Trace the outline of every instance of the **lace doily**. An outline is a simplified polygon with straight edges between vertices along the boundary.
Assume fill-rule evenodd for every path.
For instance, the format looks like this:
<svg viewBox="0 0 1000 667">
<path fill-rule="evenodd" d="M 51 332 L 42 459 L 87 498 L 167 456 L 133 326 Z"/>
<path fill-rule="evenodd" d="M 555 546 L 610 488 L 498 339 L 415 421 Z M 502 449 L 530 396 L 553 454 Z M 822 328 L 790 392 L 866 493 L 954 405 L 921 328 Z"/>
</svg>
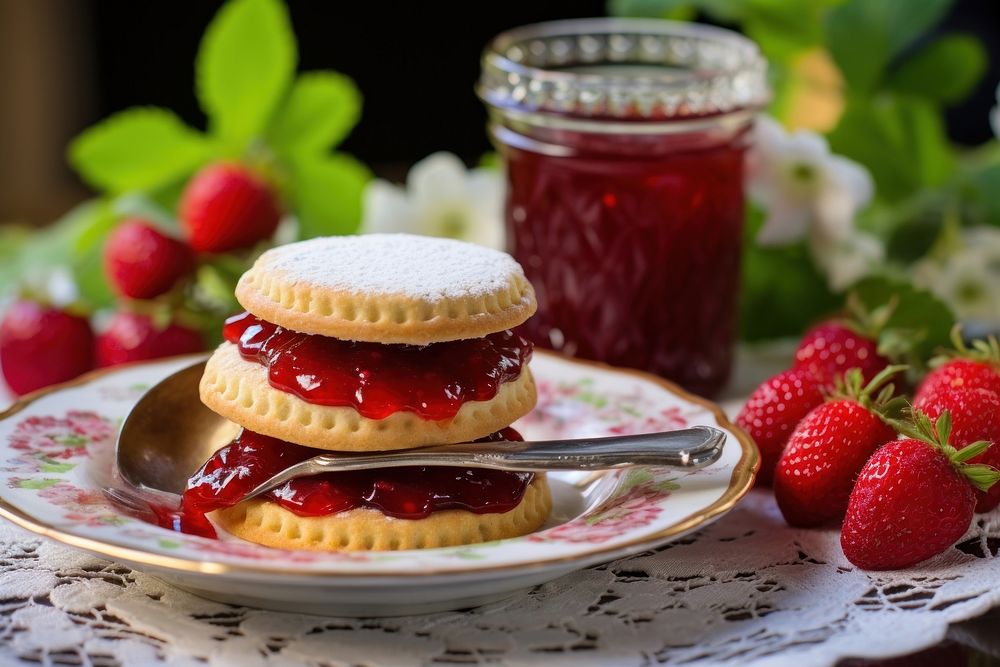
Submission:
<svg viewBox="0 0 1000 667">
<path fill-rule="evenodd" d="M 123 664 L 218 665 L 395 665 L 400 664 L 461 665 L 557 663 L 569 665 L 640 664 L 829 665 L 849 656 L 878 657 L 912 652 L 941 641 L 951 623 L 979 615 L 1000 601 L 1000 570 L 993 561 L 1000 544 L 1000 514 L 982 517 L 959 546 L 916 570 L 871 575 L 854 569 L 841 556 L 836 530 L 792 530 L 784 524 L 769 493 L 754 492 L 730 514 L 701 533 L 657 551 L 577 572 L 509 600 L 469 611 L 389 619 L 344 619 L 299 615 L 232 607 L 197 598 L 141 573 L 39 539 L 0 521 L 0 659 L 22 658 L 36 663 L 99 666 Z"/>
</svg>

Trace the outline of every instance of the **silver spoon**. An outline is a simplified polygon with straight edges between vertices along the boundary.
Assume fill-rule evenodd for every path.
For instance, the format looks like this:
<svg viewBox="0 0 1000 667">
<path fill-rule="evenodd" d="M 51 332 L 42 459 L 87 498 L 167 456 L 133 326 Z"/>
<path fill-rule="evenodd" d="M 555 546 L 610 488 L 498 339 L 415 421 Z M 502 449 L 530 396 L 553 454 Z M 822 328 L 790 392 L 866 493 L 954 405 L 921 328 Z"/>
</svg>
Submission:
<svg viewBox="0 0 1000 667">
<path fill-rule="evenodd" d="M 721 456 L 726 437 L 724 431 L 706 426 L 697 426 L 689 429 L 659 433 L 582 439 L 529 442 L 462 443 L 378 453 L 324 453 L 283 470 L 247 493 L 244 500 L 274 488 L 293 478 L 325 472 L 406 466 L 443 466 L 476 467 L 520 471 L 569 470 L 601 470 L 641 465 L 678 468 L 688 471 L 710 465 Z M 205 367 L 203 362 L 174 373 L 154 387 L 137 403 L 123 425 L 116 446 L 117 467 L 121 478 L 131 486 L 181 494 L 189 478 L 213 452 L 230 441 L 238 431 L 239 427 L 216 415 L 201 404 L 196 387 Z"/>
</svg>

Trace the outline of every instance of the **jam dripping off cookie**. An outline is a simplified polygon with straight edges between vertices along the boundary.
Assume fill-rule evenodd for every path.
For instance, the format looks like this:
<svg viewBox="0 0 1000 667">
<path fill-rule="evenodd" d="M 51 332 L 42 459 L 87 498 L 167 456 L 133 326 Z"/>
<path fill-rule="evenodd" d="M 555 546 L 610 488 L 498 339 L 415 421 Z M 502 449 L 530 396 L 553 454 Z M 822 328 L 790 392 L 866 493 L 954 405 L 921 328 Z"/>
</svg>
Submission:
<svg viewBox="0 0 1000 667">
<path fill-rule="evenodd" d="M 237 345 L 242 356 L 267 368 L 270 385 L 318 405 L 352 407 L 367 419 L 383 419 L 397 412 L 412 412 L 424 420 L 452 419 L 465 402 L 490 400 L 496 396 L 502 384 L 517 379 L 530 359 L 533 345 L 510 329 L 479 338 L 436 343 L 427 346 L 395 345 L 351 341 L 294 332 L 264 321 L 247 312 L 227 319 L 224 329 L 225 340 Z"/>
<path fill-rule="evenodd" d="M 479 513 L 502 513 L 514 509 L 521 501 L 534 475 L 529 473 L 467 468 L 422 466 L 378 469 L 330 473 L 294 479 L 263 496 L 300 516 L 323 516 L 360 508 L 375 509 L 390 517 L 401 519 L 421 519 L 438 510 L 458 509 Z M 233 442 L 219 450 L 191 477 L 179 508 L 153 507 L 158 524 L 176 531 L 208 537 L 217 536 L 205 515 L 211 511 L 233 506 L 250 490 L 281 470 L 316 455 L 316 451 L 244 429 Z M 520 433 L 507 427 L 476 442 L 522 440 Z"/>
</svg>

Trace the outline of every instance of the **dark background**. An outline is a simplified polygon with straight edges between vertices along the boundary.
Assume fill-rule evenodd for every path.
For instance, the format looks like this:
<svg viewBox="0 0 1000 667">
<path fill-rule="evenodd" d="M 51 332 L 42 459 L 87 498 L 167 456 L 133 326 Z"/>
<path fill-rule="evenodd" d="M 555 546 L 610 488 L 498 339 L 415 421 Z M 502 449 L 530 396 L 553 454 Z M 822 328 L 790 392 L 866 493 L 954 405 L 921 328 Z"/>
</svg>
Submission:
<svg viewBox="0 0 1000 667">
<path fill-rule="evenodd" d="M 537 21 L 605 14 L 604 0 L 508 1 L 501 4 L 466 2 L 349 3 L 290 0 L 289 9 L 299 41 L 301 70 L 333 68 L 354 78 L 365 96 L 364 117 L 344 147 L 370 163 L 410 161 L 444 148 L 472 160 L 489 147 L 483 130 L 485 115 L 473 92 L 480 52 L 489 39 L 502 30 Z M 140 2 L 124 0 L 89 0 L 97 59 L 99 102 L 96 118 L 140 102 L 172 107 L 191 123 L 204 125 L 192 91 L 192 62 L 202 31 L 222 2 Z M 962 30 L 980 35 L 991 50 L 991 69 L 974 97 L 953 115 L 952 137 L 966 143 L 979 143 L 992 136 L 984 118 L 995 101 L 994 90 L 1000 75 L 1000 3 L 996 0 L 967 0 L 957 3 L 941 30 Z"/>
<path fill-rule="evenodd" d="M 143 104 L 170 107 L 195 127 L 205 126 L 193 92 L 193 61 L 203 32 L 222 0 L 0 0 L 0 183 L 0 222 L 20 220 L 38 224 L 50 220 L 87 194 L 65 165 L 65 144 L 82 129 L 113 112 Z M 334 69 L 353 77 L 364 95 L 363 119 L 342 147 L 372 166 L 378 174 L 399 177 L 411 163 L 437 150 L 449 150 L 474 163 L 489 147 L 484 129 L 485 112 L 473 92 L 481 50 L 491 37 L 507 28 L 538 21 L 605 14 L 605 0 L 509 0 L 503 3 L 383 2 L 342 3 L 317 0 L 289 0 L 288 4 L 299 44 L 301 70 Z M 968 102 L 949 112 L 949 133 L 958 142 L 973 145 L 992 138 L 986 114 L 996 102 L 995 87 L 1000 78 L 1000 0 L 958 0 L 939 31 L 958 30 L 980 35 L 990 52 L 990 70 Z"/>
</svg>

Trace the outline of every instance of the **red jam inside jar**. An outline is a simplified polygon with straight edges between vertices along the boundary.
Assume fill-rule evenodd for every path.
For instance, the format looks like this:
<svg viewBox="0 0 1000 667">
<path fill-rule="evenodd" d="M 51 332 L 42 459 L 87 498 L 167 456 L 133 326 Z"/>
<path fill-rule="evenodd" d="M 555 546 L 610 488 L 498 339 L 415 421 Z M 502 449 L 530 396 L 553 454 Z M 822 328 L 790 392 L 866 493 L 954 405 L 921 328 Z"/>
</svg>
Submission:
<svg viewBox="0 0 1000 667">
<path fill-rule="evenodd" d="M 395 345 L 351 341 L 294 332 L 259 319 L 247 312 L 227 319 L 224 329 L 224 339 L 238 346 L 241 356 L 267 367 L 270 385 L 317 405 L 353 407 L 367 419 L 382 419 L 396 412 L 409 411 L 426 420 L 441 420 L 453 418 L 465 402 L 494 399 L 502 384 L 518 378 L 531 356 L 533 345 L 519 334 L 508 330 L 479 338 L 438 343 L 425 346 Z"/>
<path fill-rule="evenodd" d="M 476 513 L 503 513 L 518 506 L 533 474 L 472 468 L 424 467 L 389 468 L 329 473 L 293 479 L 263 496 L 300 516 L 322 516 L 359 508 L 376 509 L 388 516 L 403 519 L 419 519 L 439 510 L 460 509 Z M 188 517 L 188 525 L 197 526 L 195 519 L 215 510 L 231 506 L 258 484 L 284 469 L 321 452 L 243 429 L 238 438 L 215 453 L 190 479 L 182 500 L 181 515 Z M 477 441 L 523 440 L 516 430 L 507 428 Z"/>
<path fill-rule="evenodd" d="M 728 378 L 735 335 L 744 216 L 744 158 L 754 109 L 766 102 L 765 64 L 754 44 L 735 33 L 652 20 L 622 22 L 593 20 L 556 22 L 525 27 L 499 36 L 485 51 L 479 93 L 491 110 L 491 132 L 507 166 L 506 224 L 509 250 L 522 265 L 538 296 L 538 312 L 522 329 L 533 342 L 578 356 L 653 371 L 702 394 L 714 394 Z"/>
</svg>

